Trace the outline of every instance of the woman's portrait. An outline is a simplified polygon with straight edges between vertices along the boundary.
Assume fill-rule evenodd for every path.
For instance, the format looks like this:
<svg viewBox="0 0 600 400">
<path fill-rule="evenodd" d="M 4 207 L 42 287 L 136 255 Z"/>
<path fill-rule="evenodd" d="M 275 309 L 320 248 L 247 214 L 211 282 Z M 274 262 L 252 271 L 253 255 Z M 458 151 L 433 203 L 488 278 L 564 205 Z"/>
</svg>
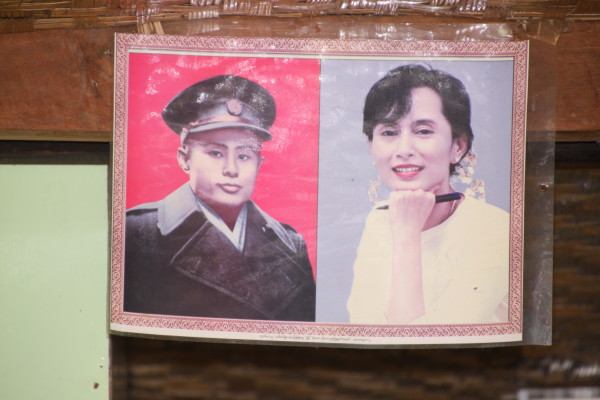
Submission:
<svg viewBox="0 0 600 400">
<path fill-rule="evenodd" d="M 509 259 L 510 101 L 511 91 L 474 81 L 478 99 L 486 96 L 489 109 L 473 118 L 485 103 L 475 106 L 468 89 L 461 79 L 432 63 L 421 62 L 400 64 L 388 69 L 364 92 L 359 109 L 346 114 L 360 116 L 352 119 L 354 126 L 341 129 L 336 141 L 327 129 L 322 129 L 321 146 L 326 134 L 331 140 L 331 146 L 340 145 L 341 135 L 360 137 L 362 156 L 339 163 L 367 170 L 348 180 L 349 189 L 340 184 L 347 178 L 333 166 L 337 184 L 328 173 L 321 174 L 319 228 L 320 251 L 326 252 L 328 225 L 323 223 L 323 216 L 332 214 L 325 204 L 324 193 L 331 195 L 331 200 L 342 198 L 356 200 L 354 214 L 349 207 L 341 210 L 336 219 L 347 226 L 347 238 L 335 244 L 336 252 L 340 253 L 340 242 L 353 244 L 354 248 L 347 246 L 345 259 L 325 263 L 326 254 L 320 253 L 318 288 L 318 319 L 359 324 L 410 325 L 485 324 L 506 322 L 508 318 Z M 462 73 L 464 81 L 472 82 L 479 75 L 490 73 L 486 68 L 477 70 L 472 62 Z M 476 174 L 481 157 L 488 154 L 492 165 Z M 511 70 L 499 64 L 492 66 L 496 73 L 507 73 Z M 335 109 L 322 110 L 322 115 L 335 119 Z M 338 281 L 338 289 L 328 290 L 330 281 Z M 479 136 L 479 130 L 489 125 L 488 133 Z M 487 190 L 492 184 L 497 186 L 495 192 Z M 489 141 L 490 133 L 497 137 Z"/>
</svg>

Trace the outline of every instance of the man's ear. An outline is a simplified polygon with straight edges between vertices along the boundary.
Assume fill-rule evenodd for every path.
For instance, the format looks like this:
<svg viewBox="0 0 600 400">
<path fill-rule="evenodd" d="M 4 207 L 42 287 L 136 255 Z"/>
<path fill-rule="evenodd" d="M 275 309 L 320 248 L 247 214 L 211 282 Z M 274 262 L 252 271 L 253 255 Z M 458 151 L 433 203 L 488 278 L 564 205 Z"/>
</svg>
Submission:
<svg viewBox="0 0 600 400">
<path fill-rule="evenodd" d="M 185 173 L 189 174 L 189 148 L 185 146 L 183 146 L 178 148 L 177 153 L 177 157 L 179 165 Z"/>
<path fill-rule="evenodd" d="M 260 168 L 264 160 L 264 157 L 263 156 L 259 156 L 258 163 L 258 168 Z"/>
</svg>

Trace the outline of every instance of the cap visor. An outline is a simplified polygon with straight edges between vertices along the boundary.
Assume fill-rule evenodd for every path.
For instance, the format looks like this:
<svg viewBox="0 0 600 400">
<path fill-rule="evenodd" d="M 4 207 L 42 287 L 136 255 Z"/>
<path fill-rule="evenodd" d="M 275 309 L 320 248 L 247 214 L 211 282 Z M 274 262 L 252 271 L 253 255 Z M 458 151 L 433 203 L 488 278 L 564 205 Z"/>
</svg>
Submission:
<svg viewBox="0 0 600 400">
<path fill-rule="evenodd" d="M 195 127 L 189 130 L 188 135 L 191 133 L 197 133 L 209 131 L 217 129 L 228 128 L 233 128 L 245 130 L 249 130 L 253 132 L 259 136 L 263 141 L 267 141 L 272 139 L 272 135 L 266 130 L 258 126 L 239 122 L 216 122 Z"/>
</svg>

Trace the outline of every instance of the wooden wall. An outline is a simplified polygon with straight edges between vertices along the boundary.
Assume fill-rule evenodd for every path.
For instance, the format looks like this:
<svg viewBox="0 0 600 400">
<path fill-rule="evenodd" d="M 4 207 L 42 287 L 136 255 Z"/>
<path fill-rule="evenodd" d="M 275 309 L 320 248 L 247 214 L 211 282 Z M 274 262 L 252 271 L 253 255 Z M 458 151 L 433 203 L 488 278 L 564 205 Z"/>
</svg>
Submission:
<svg viewBox="0 0 600 400">
<path fill-rule="evenodd" d="M 348 349 L 183 342 L 117 337 L 113 338 L 114 352 L 122 358 L 115 375 L 115 388 L 122 398 L 139 400 L 190 399 L 352 399 L 461 400 L 516 399 L 518 390 L 526 388 L 571 388 L 600 386 L 600 149 L 596 143 L 574 146 L 558 144 L 555 192 L 553 342 L 552 346 L 525 346 L 478 349 L 419 349 L 397 350 Z M 577 155 L 584 152 L 585 162 L 577 161 Z"/>
<path fill-rule="evenodd" d="M 554 192 L 555 196 L 553 346 L 525 346 L 480 349 L 378 350 L 182 342 L 119 337 L 113 337 L 113 386 L 115 399 L 363 399 L 515 399 L 520 388 L 600 387 L 600 149 L 597 143 L 600 139 L 600 22 L 565 23 L 556 47 L 557 71 L 557 159 Z M 28 140 L 109 142 L 112 122 L 112 29 L 62 30 L 0 35 L 0 126 L 0 147 L 17 152 L 33 147 Z M 327 20 L 310 19 L 310 30 L 325 29 Z"/>
<path fill-rule="evenodd" d="M 133 32 L 134 28 L 110 29 L 74 29 L 39 31 L 0 35 L 0 139 L 19 140 L 53 140 L 110 142 L 112 133 L 113 67 L 113 33 L 119 31 Z M 559 133 L 559 140 L 600 140 L 600 97 L 598 93 L 600 86 L 600 22 L 580 22 L 574 23 L 558 22 L 552 25 L 529 24 L 525 26 L 530 34 L 538 35 L 551 42 L 560 37 L 556 45 L 551 47 L 552 54 L 556 51 L 556 71 L 552 68 L 538 68 L 536 75 L 548 74 L 547 79 L 540 80 L 542 86 L 556 78 L 556 129 Z M 166 33 L 187 34 L 322 37 L 335 38 L 340 36 L 340 27 L 349 26 L 360 35 L 373 37 L 378 30 L 393 29 L 396 24 L 404 24 L 402 30 L 415 22 L 426 24 L 433 30 L 440 25 L 429 19 L 423 20 L 387 17 L 322 17 L 306 19 L 272 19 L 258 18 L 245 20 L 241 25 L 237 18 L 224 18 L 218 22 L 163 24 Z M 451 21 L 448 30 L 460 32 L 473 21 Z M 530 130 L 546 129 L 546 120 L 530 121 Z"/>
</svg>

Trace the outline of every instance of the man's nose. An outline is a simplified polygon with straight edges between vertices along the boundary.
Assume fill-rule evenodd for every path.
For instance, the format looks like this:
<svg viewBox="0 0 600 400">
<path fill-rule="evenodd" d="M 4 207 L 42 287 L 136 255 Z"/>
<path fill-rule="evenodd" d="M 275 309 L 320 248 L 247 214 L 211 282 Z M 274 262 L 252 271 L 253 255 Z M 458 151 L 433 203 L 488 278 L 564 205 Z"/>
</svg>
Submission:
<svg viewBox="0 0 600 400">
<path fill-rule="evenodd" d="M 223 173 L 224 176 L 231 177 L 236 177 L 238 176 L 238 172 L 237 163 L 234 155 L 227 155 L 224 160 Z"/>
</svg>

